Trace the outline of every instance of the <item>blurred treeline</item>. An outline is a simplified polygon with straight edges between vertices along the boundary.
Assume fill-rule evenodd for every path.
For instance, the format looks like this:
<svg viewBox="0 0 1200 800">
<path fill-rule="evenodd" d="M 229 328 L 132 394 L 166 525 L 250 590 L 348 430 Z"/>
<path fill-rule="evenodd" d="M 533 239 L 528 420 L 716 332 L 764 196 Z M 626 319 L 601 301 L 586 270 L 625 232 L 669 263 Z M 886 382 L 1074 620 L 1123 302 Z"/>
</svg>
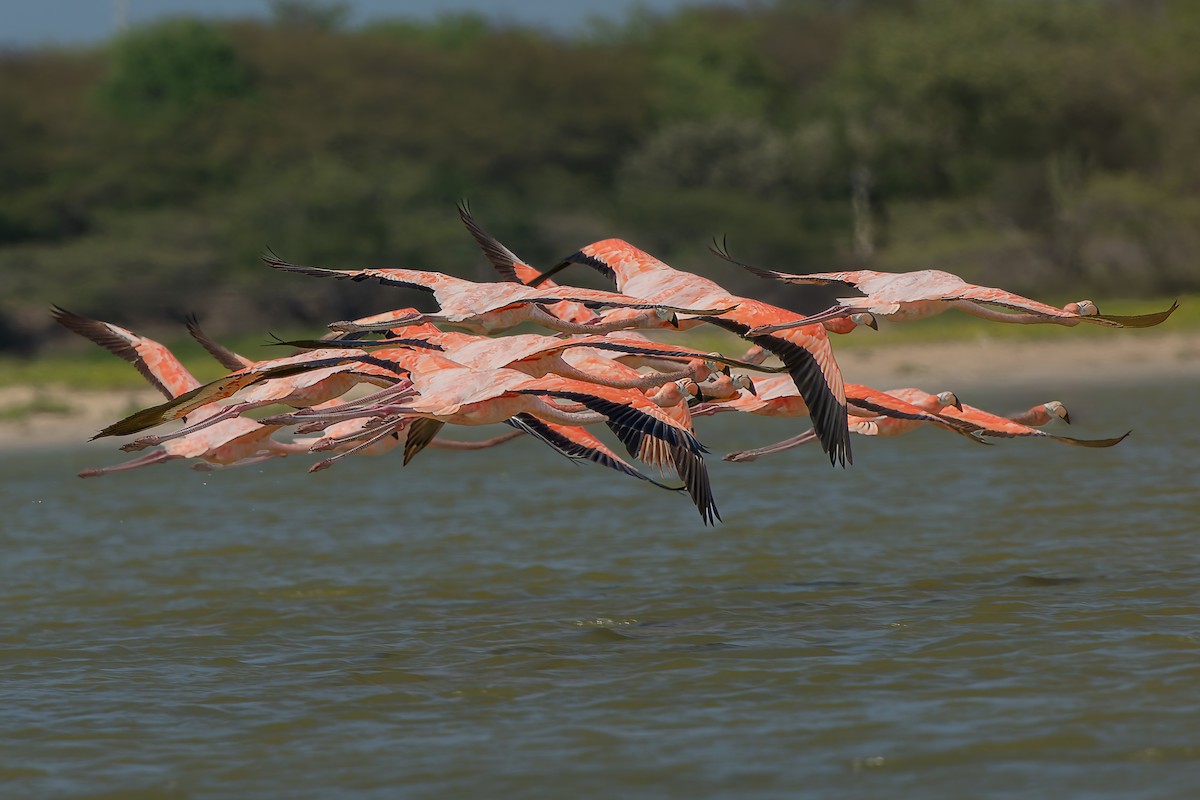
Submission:
<svg viewBox="0 0 1200 800">
<path fill-rule="evenodd" d="M 50 335 L 49 303 L 154 331 L 194 311 L 217 333 L 316 323 L 411 303 L 413 294 L 275 273 L 257 259 L 267 246 L 293 261 L 337 267 L 392 265 L 441 270 L 479 279 L 493 278 L 455 216 L 455 203 L 466 197 L 484 225 L 532 263 L 545 265 L 593 240 L 619 235 L 668 260 L 764 298 L 778 291 L 705 253 L 712 237 L 726 235 L 735 256 L 786 270 L 946 268 L 972 280 L 1050 297 L 1168 294 L 1200 286 L 1200 3 L 1098 0 L 796 0 L 686 9 L 663 17 L 644 13 L 568 36 L 458 15 L 427 23 L 398 20 L 348 30 L 339 6 L 278 0 L 273 20 L 210 22 L 180 19 L 134 30 L 95 48 L 0 53 L 0 349 L 30 351 Z"/>
</svg>

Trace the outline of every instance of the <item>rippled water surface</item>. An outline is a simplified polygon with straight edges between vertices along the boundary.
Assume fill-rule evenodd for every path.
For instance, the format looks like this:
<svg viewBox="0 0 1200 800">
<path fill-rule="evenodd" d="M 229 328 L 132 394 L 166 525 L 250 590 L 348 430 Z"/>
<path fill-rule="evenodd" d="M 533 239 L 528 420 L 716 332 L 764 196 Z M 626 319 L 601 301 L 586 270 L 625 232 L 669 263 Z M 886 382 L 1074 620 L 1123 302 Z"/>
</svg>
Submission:
<svg viewBox="0 0 1200 800">
<path fill-rule="evenodd" d="M 977 447 L 936 430 L 892 440 L 855 439 L 855 467 L 833 471 L 814 448 L 741 465 L 709 460 L 725 525 L 705 529 L 685 499 L 589 466 L 578 467 L 526 440 L 482 453 L 427 452 L 405 469 L 397 457 L 363 459 L 311 476 L 302 457 L 205 476 L 178 463 L 82 482 L 77 470 L 121 460 L 112 446 L 8 454 L 0 468 L 0 693 L 0 794 L 4 797 L 823 797 L 888 798 L 1039 797 L 1186 798 L 1200 788 L 1200 436 L 1194 423 L 1200 384 L 1187 381 L 1152 399 L 1140 387 L 1075 387 L 1056 392 L 1073 412 L 1075 435 L 1135 434 L 1114 450 L 1086 450 L 1038 440 Z M 701 436 L 716 453 L 782 438 L 797 426 L 726 415 L 702 422 Z M 962 397 L 1010 410 L 1049 398 L 1044 392 L 1012 391 Z"/>
</svg>

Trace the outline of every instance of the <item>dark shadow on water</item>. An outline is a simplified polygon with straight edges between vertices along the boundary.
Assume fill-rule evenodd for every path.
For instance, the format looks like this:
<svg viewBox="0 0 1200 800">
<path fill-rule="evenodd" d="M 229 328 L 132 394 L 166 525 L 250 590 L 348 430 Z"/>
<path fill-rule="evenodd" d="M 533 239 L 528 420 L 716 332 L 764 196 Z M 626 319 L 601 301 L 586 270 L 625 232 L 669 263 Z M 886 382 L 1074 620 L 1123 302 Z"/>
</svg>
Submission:
<svg viewBox="0 0 1200 800">
<path fill-rule="evenodd" d="M 1010 585 L 1037 587 L 1044 587 L 1070 585 L 1086 582 L 1087 578 L 1075 577 L 1062 577 L 1048 576 L 1022 575 L 1012 580 Z"/>
</svg>

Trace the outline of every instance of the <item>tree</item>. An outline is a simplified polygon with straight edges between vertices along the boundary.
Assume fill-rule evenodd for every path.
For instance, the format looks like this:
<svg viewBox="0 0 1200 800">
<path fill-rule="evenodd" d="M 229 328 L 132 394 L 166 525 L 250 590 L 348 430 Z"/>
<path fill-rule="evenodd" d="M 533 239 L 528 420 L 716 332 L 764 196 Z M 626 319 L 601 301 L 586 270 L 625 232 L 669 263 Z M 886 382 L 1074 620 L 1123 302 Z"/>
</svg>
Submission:
<svg viewBox="0 0 1200 800">
<path fill-rule="evenodd" d="M 98 96 L 105 108 L 121 119 L 136 120 L 148 118 L 189 116 L 221 100 L 246 96 L 253 91 L 253 81 L 231 41 L 219 29 L 194 19 L 178 19 L 135 30 L 117 41 L 113 49 L 110 71 L 99 87 Z"/>
</svg>

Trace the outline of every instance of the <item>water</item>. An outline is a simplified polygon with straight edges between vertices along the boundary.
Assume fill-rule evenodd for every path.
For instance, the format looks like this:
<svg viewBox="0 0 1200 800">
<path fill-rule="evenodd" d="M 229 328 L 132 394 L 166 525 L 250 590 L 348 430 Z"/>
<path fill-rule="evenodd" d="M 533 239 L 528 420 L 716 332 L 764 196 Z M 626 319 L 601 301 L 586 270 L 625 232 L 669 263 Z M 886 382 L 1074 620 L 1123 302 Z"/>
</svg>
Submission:
<svg viewBox="0 0 1200 800">
<path fill-rule="evenodd" d="M 0 721 L 0 795 L 6 798 L 653 797 L 990 797 L 1185 798 L 1200 786 L 1200 486 L 1195 457 L 1200 438 L 1188 412 L 1200 407 L 1200 384 L 1187 381 L 1153 397 L 1142 386 L 1057 388 L 1083 435 L 1135 434 L 1115 449 L 1096 451 L 1033 440 L 977 447 L 937 430 L 879 442 L 855 438 L 856 466 L 833 471 L 814 448 L 739 465 L 710 461 L 725 525 L 707 530 L 684 499 L 591 466 L 576 467 L 527 440 L 482 453 L 427 452 L 403 470 L 397 457 L 363 459 L 311 476 L 297 457 L 246 470 L 204 475 L 176 463 L 84 482 L 74 472 L 121 458 L 110 446 L 8 455 L 0 467 Z M 795 425 L 726 415 L 702 422 L 701 436 L 717 453 L 783 438 Z M 1006 410 L 1051 398 L 1042 390 L 962 396 Z"/>
</svg>

